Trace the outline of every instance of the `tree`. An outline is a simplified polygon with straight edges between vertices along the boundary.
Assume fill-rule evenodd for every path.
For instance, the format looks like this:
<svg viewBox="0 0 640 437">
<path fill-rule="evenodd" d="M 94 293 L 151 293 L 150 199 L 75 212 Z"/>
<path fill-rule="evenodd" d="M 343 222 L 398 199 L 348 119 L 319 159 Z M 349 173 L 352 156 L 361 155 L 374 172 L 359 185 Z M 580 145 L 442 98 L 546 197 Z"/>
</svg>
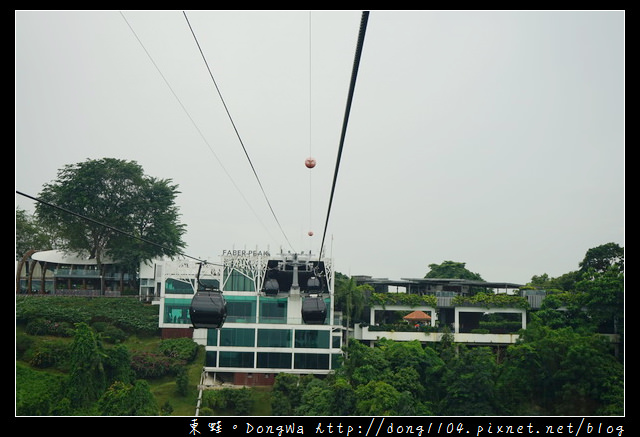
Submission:
<svg viewBox="0 0 640 437">
<path fill-rule="evenodd" d="M 67 383 L 68 389 L 67 395 L 71 402 L 71 405 L 75 408 L 81 409 L 90 407 L 104 393 L 106 382 L 106 377 L 103 363 L 104 353 L 99 343 L 97 338 L 89 326 L 85 323 L 77 323 L 76 328 L 75 335 L 70 355 L 71 365 Z"/>
<path fill-rule="evenodd" d="M 102 416 L 154 416 L 159 415 L 160 409 L 150 389 L 149 383 L 145 380 L 138 380 L 133 384 L 126 384 L 120 381 L 114 382 L 105 392 L 98 402 L 97 407 Z"/>
<path fill-rule="evenodd" d="M 580 262 L 579 266 L 581 272 L 587 272 L 591 267 L 597 272 L 603 272 L 612 266 L 617 265 L 619 270 L 624 271 L 624 249 L 615 243 L 611 242 L 588 250 L 583 261 Z"/>
<path fill-rule="evenodd" d="M 186 227 L 178 222 L 179 213 L 174 201 L 178 191 L 169 179 L 158 179 L 144 175 L 142 167 L 134 161 L 128 161 L 110 158 L 102 158 L 64 166 L 58 173 L 57 180 L 44 185 L 39 197 L 43 202 L 36 204 L 36 214 L 40 222 L 61 239 L 60 248 L 68 251 L 87 254 L 89 258 L 95 259 L 100 269 L 103 257 L 108 256 L 135 270 L 140 262 L 162 256 L 176 256 L 184 246 L 182 239 Z"/>
<path fill-rule="evenodd" d="M 356 285 L 354 278 L 342 278 L 336 281 L 335 294 L 335 304 L 337 309 L 341 309 L 347 318 L 347 327 L 349 328 L 351 323 L 351 319 L 360 320 L 365 301 L 365 293 L 373 291 L 373 287 L 368 284 Z M 347 338 L 347 346 L 348 344 L 348 336 Z"/>
<path fill-rule="evenodd" d="M 16 207 L 16 260 L 20 260 L 25 254 L 31 250 L 48 250 L 54 247 L 52 239 L 39 224 L 35 216 L 28 214 L 26 210 Z"/>
<path fill-rule="evenodd" d="M 495 356 L 489 347 L 478 347 L 472 348 L 459 346 L 460 353 L 448 364 L 442 379 L 442 384 L 446 391 L 440 410 L 447 415 L 462 416 L 495 415 L 497 411 L 496 406 L 496 398 L 495 381 L 498 369 Z"/>
<path fill-rule="evenodd" d="M 597 334 L 576 332 L 572 327 L 555 328 L 543 325 L 534 320 L 525 330 L 521 340 L 516 344 L 508 347 L 502 366 L 502 372 L 498 380 L 498 393 L 505 413 L 520 415 L 573 415 L 624 414 L 623 407 L 624 367 L 610 352 L 611 345 L 607 339 Z"/>
<path fill-rule="evenodd" d="M 450 261 L 445 261 L 441 264 L 429 264 L 430 271 L 425 275 L 425 278 L 449 278 L 473 280 L 484 281 L 478 273 L 473 273 L 466 268 L 466 263 Z"/>
<path fill-rule="evenodd" d="M 356 395 L 357 399 L 356 406 L 356 414 L 366 416 L 389 416 L 398 415 L 401 406 L 400 402 L 403 398 L 397 390 L 386 382 L 373 380 L 365 385 L 359 386 L 356 390 Z"/>
</svg>

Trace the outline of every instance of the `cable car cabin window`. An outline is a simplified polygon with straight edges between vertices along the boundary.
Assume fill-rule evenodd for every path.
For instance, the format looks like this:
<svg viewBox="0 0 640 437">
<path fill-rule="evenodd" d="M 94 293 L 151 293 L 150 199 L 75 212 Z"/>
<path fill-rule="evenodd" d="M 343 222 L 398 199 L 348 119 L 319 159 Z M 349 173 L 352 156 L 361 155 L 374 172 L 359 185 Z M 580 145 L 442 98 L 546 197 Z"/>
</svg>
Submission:
<svg viewBox="0 0 640 437">
<path fill-rule="evenodd" d="M 190 324 L 191 322 L 189 313 L 189 309 L 191 304 L 191 299 L 186 299 L 166 298 L 164 301 L 164 323 L 171 323 Z"/>
<path fill-rule="evenodd" d="M 283 324 L 287 322 L 287 298 L 261 298 L 260 299 L 260 318 L 259 316 L 260 323 L 268 323 Z"/>
<path fill-rule="evenodd" d="M 256 307 L 257 305 L 255 296 L 225 296 L 227 303 L 227 322 L 246 323 L 256 323 Z"/>
<path fill-rule="evenodd" d="M 194 280 L 181 280 L 173 278 L 169 278 L 165 280 L 165 294 L 194 294 L 194 285 L 193 287 Z"/>
</svg>

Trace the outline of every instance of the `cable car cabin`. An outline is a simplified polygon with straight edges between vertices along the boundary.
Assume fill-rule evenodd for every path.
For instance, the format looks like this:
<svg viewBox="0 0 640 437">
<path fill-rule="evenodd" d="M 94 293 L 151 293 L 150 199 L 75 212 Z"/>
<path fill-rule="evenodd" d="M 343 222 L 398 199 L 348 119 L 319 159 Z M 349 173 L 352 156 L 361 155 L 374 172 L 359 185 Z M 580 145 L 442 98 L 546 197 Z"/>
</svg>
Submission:
<svg viewBox="0 0 640 437">
<path fill-rule="evenodd" d="M 304 323 L 309 324 L 313 324 L 317 325 L 324 324 L 326 318 L 327 312 L 327 307 L 325 302 L 322 297 L 308 297 L 303 300 L 302 305 L 302 318 Z"/>
<path fill-rule="evenodd" d="M 281 293 L 289 293 L 294 289 L 298 290 L 303 294 L 328 292 L 328 287 L 326 281 L 324 261 L 298 261 L 297 253 L 294 255 L 280 259 L 272 259 L 268 260 L 261 292 L 268 296 L 276 296 Z"/>
<path fill-rule="evenodd" d="M 197 291 L 192 300 L 189 311 L 191 322 L 194 328 L 205 328 L 216 329 L 222 327 L 227 315 L 227 305 L 221 291 Z"/>
</svg>

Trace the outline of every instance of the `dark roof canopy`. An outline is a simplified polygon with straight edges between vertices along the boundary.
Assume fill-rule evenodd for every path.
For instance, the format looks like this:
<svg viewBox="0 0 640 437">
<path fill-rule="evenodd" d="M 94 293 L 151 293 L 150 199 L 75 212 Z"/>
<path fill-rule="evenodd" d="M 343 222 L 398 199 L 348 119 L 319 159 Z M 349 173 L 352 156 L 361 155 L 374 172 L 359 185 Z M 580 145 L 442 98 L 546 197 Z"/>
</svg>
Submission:
<svg viewBox="0 0 640 437">
<path fill-rule="evenodd" d="M 424 284 L 447 285 L 454 285 L 490 288 L 519 288 L 523 286 L 522 284 L 518 284 L 505 282 L 492 282 L 475 280 L 471 280 L 451 278 L 404 278 L 402 279 L 414 284 Z"/>
<path fill-rule="evenodd" d="M 393 280 L 382 278 L 360 277 L 358 281 L 374 285 L 403 286 L 408 287 L 414 285 L 440 285 L 465 286 L 491 288 L 519 288 L 524 285 L 505 282 L 490 282 L 484 281 L 449 278 L 403 278 L 400 280 Z"/>
</svg>

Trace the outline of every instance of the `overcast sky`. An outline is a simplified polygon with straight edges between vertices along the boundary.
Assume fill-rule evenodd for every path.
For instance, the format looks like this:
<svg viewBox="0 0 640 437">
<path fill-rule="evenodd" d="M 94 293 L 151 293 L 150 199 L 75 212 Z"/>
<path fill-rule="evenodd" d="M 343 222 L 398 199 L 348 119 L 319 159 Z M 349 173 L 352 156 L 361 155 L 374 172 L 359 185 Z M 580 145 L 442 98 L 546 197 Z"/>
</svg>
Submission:
<svg viewBox="0 0 640 437">
<path fill-rule="evenodd" d="M 325 253 L 334 257 L 335 269 L 350 276 L 362 274 L 393 279 L 423 277 L 431 264 L 450 260 L 460 262 L 487 281 L 529 282 L 533 276 L 548 273 L 552 278 L 577 269 L 587 250 L 612 241 L 624 247 L 624 167 L 625 15 L 623 11 L 374 11 L 370 13 L 326 237 Z M 320 251 L 360 25 L 362 11 L 115 11 L 15 11 L 15 190 L 36 197 L 64 165 L 108 157 L 139 162 L 148 176 L 173 180 L 179 187 L 178 205 L 187 229 L 185 254 L 217 262 L 224 249 Z M 16 206 L 33 212 L 34 202 L 16 193 Z M 303 164 L 308 155 L 316 158 L 317 166 L 311 171 Z M 245 155 L 243 143 L 259 177 L 266 199 Z"/>
</svg>

